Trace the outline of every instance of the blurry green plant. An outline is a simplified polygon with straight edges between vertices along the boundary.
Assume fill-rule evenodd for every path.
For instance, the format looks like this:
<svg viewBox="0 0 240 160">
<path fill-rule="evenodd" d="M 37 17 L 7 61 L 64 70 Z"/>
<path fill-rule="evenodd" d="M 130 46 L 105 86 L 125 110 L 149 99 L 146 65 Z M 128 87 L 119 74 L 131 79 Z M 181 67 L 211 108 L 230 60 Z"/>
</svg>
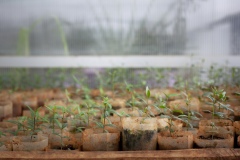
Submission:
<svg viewBox="0 0 240 160">
<path fill-rule="evenodd" d="M 178 116 L 178 117 L 182 119 L 183 123 L 184 121 L 187 126 L 187 130 L 192 129 L 193 127 L 192 123 L 191 125 L 191 120 L 201 120 L 198 118 L 203 116 L 199 113 L 200 112 L 194 111 L 191 109 L 191 99 L 192 99 L 191 95 L 186 92 L 182 92 L 182 93 L 185 97 L 185 100 L 187 111 L 186 115 L 185 113 Z"/>
<path fill-rule="evenodd" d="M 212 114 L 212 119 L 216 118 L 214 117 L 223 118 L 230 118 L 220 109 L 232 112 L 234 112 L 230 107 L 230 105 L 228 104 L 224 104 L 224 101 L 225 103 L 227 99 L 226 92 L 222 89 L 218 89 L 214 87 L 213 87 L 210 92 L 205 92 L 203 95 L 203 97 L 205 97 L 209 99 L 211 101 L 207 101 L 206 104 L 210 105 L 212 107 L 212 111 L 208 110 L 204 110 L 204 112 L 207 112 Z"/>
<path fill-rule="evenodd" d="M 23 132 L 24 135 L 26 135 L 27 129 L 27 118 L 26 116 L 22 116 L 17 119 L 11 120 L 6 121 L 14 124 L 17 125 L 17 130 L 15 131 L 10 131 L 11 134 L 17 136 L 19 132 Z"/>
<path fill-rule="evenodd" d="M 103 97 L 102 105 L 100 107 L 101 111 L 102 109 L 101 120 L 99 121 L 95 121 L 96 124 L 98 128 L 102 128 L 102 131 L 103 133 L 108 132 L 105 128 L 106 126 L 115 127 L 117 127 L 113 124 L 112 124 L 111 120 L 108 117 L 112 114 L 116 112 L 112 109 L 112 105 L 109 102 L 109 101 L 108 97 Z M 105 122 L 108 121 L 108 123 Z"/>
</svg>

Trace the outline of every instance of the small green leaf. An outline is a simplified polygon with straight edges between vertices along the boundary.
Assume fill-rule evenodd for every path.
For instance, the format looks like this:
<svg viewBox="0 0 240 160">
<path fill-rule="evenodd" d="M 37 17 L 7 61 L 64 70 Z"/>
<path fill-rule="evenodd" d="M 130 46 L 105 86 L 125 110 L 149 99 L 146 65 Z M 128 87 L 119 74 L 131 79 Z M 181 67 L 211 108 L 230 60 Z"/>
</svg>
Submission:
<svg viewBox="0 0 240 160">
<path fill-rule="evenodd" d="M 203 112 L 208 113 L 213 113 L 211 111 L 207 110 L 203 110 Z"/>
<path fill-rule="evenodd" d="M 240 96 L 240 93 L 238 92 L 234 92 L 233 95 L 235 95 Z"/>
<path fill-rule="evenodd" d="M 148 86 L 146 86 L 146 97 L 149 98 L 150 98 L 151 94 Z"/>
<path fill-rule="evenodd" d="M 31 117 L 35 117 L 35 113 L 33 109 L 31 107 L 27 106 L 27 107 L 30 111 L 31 115 Z"/>
<path fill-rule="evenodd" d="M 174 109 L 173 112 L 183 114 L 183 111 L 178 109 Z"/>
</svg>

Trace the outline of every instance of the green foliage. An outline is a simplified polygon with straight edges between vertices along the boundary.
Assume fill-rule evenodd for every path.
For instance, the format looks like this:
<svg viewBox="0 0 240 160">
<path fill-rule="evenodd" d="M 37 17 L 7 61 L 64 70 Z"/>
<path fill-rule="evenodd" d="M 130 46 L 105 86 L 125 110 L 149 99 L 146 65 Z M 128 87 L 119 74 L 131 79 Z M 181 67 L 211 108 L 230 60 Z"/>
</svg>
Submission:
<svg viewBox="0 0 240 160">
<path fill-rule="evenodd" d="M 36 135 L 39 131 L 40 133 L 41 129 L 40 125 L 45 122 L 46 124 L 48 121 L 48 120 L 43 118 L 43 117 L 39 115 L 39 109 L 41 109 L 41 107 L 35 110 L 37 111 L 34 111 L 31 107 L 27 106 L 30 111 L 30 117 L 27 118 L 27 130 L 30 131 L 30 135 Z"/>
<path fill-rule="evenodd" d="M 66 127 L 67 127 L 67 123 L 65 123 L 66 114 L 70 111 L 65 107 L 63 106 L 54 106 L 53 109 L 49 108 L 53 113 L 52 118 L 51 118 L 53 122 L 53 124 L 52 129 L 53 129 L 52 133 L 60 137 L 61 141 L 61 151 L 62 149 L 64 144 L 63 142 L 63 138 L 67 138 L 68 137 L 64 136 L 63 132 Z M 54 127 L 55 129 L 55 123 L 57 127 L 60 128 L 60 133 L 55 132 Z M 60 115 L 59 113 L 55 111 L 57 110 L 62 113 Z"/>
<path fill-rule="evenodd" d="M 187 128 L 189 131 L 189 128 L 193 128 L 192 123 L 191 125 L 191 120 L 198 120 L 200 119 L 198 118 L 203 116 L 198 112 L 192 110 L 190 104 L 191 106 L 191 99 L 192 99 L 191 95 L 184 92 L 181 93 L 185 96 L 185 101 L 187 110 L 187 114 L 183 114 L 178 116 L 180 118 L 187 124 Z"/>
<path fill-rule="evenodd" d="M 226 92 L 222 89 L 223 90 L 219 90 L 216 88 L 214 86 L 210 92 L 205 92 L 203 95 L 203 97 L 205 97 L 209 99 L 210 101 L 209 103 L 208 101 L 205 103 L 211 106 L 212 106 L 212 111 L 207 110 L 204 112 L 208 112 L 212 114 L 212 119 L 214 119 L 214 117 L 223 118 L 229 118 L 226 114 L 221 111 L 221 109 L 226 110 L 231 112 L 235 112 L 229 107 L 231 106 L 227 104 L 223 104 L 225 103 L 227 99 Z"/>
<path fill-rule="evenodd" d="M 149 99 L 151 95 L 151 93 L 148 86 L 146 86 L 146 95 L 147 99 Z"/>
<path fill-rule="evenodd" d="M 19 119 L 13 120 L 8 120 L 7 122 L 13 123 L 13 124 L 17 125 L 17 130 L 15 132 L 11 132 L 11 134 L 16 135 L 17 135 L 19 131 L 23 131 L 25 133 L 27 130 L 26 124 L 27 120 L 27 117 L 26 116 L 22 116 L 22 117 L 17 118 Z"/>
<path fill-rule="evenodd" d="M 125 103 L 133 109 L 131 110 L 133 110 L 135 106 L 139 104 L 139 103 L 136 99 L 136 93 L 133 88 L 133 85 L 128 83 L 125 81 L 126 89 L 127 93 L 129 93 L 131 97 L 132 98 Z"/>
<path fill-rule="evenodd" d="M 102 106 L 100 106 L 100 108 L 102 111 L 101 117 L 101 121 L 97 121 L 95 122 L 98 128 L 102 128 L 103 133 L 105 132 L 109 132 L 105 129 L 106 126 L 115 127 L 111 122 L 109 118 L 108 118 L 111 114 L 116 113 L 112 108 L 112 106 L 109 102 L 109 101 L 108 97 L 104 97 L 102 102 Z M 108 123 L 105 122 L 108 121 Z"/>
</svg>

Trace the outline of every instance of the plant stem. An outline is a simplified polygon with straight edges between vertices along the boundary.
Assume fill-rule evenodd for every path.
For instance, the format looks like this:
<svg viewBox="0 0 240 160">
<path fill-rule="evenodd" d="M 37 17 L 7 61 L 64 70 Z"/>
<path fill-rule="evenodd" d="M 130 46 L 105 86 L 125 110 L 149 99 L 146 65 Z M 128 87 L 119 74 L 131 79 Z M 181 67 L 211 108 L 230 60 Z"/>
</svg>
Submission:
<svg viewBox="0 0 240 160">
<path fill-rule="evenodd" d="M 61 124 L 62 122 L 61 133 L 61 149 L 62 151 L 63 143 L 63 139 L 62 141 L 63 137 L 63 129 L 64 125 L 63 127 L 64 114 L 66 112 L 63 112 L 62 120 Z"/>
<path fill-rule="evenodd" d="M 89 126 L 89 120 L 90 122 L 89 113 L 89 105 L 88 108 L 88 114 L 87 112 L 88 118 L 88 123 L 87 121 L 88 124 L 87 125 Z"/>
<path fill-rule="evenodd" d="M 212 118 L 214 121 L 215 109 L 215 101 L 212 106 L 213 106 Z"/>
<path fill-rule="evenodd" d="M 104 115 L 103 119 L 104 117 L 103 128 L 103 134 L 105 130 L 105 121 L 106 117 L 105 113 L 106 111 L 106 105 L 104 105 L 104 110 L 103 117 Z"/>
</svg>

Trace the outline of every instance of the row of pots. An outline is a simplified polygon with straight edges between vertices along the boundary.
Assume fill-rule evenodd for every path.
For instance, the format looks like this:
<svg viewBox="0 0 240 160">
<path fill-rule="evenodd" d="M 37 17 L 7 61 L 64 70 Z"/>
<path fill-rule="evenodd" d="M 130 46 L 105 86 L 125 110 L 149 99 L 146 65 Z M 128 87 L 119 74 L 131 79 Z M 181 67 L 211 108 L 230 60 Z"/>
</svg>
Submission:
<svg viewBox="0 0 240 160">
<path fill-rule="evenodd" d="M 50 128 L 42 128 L 42 131 L 37 134 L 39 135 L 26 136 L 26 133 L 21 133 L 17 136 L 12 136 L 8 135 L 0 138 L 1 145 L 0 150 L 11 150 L 15 151 L 24 150 L 35 150 L 58 149 L 76 149 L 86 151 L 115 151 L 122 150 L 126 151 L 143 150 L 154 150 L 158 149 L 163 150 L 181 149 L 200 148 L 234 148 L 234 143 L 235 133 L 238 137 L 240 133 L 240 122 L 238 121 L 234 122 L 234 124 L 228 120 L 202 120 L 199 124 L 199 129 L 190 129 L 182 128 L 182 124 L 178 121 L 174 121 L 174 126 L 173 130 L 176 132 L 171 133 L 165 129 L 168 126 L 167 119 L 163 118 L 130 117 L 124 117 L 120 119 L 117 117 L 108 117 L 111 118 L 116 127 L 111 127 L 105 128 L 109 132 L 103 132 L 102 128 L 87 128 L 82 132 L 77 133 L 75 132 L 70 132 L 70 127 L 75 127 L 68 123 L 68 128 L 65 128 L 62 132 L 58 127 L 54 131 Z M 211 128 L 211 122 L 215 122 L 216 128 Z M 8 123 L 8 129 L 0 131 L 5 131 L 12 127 Z"/>
</svg>

